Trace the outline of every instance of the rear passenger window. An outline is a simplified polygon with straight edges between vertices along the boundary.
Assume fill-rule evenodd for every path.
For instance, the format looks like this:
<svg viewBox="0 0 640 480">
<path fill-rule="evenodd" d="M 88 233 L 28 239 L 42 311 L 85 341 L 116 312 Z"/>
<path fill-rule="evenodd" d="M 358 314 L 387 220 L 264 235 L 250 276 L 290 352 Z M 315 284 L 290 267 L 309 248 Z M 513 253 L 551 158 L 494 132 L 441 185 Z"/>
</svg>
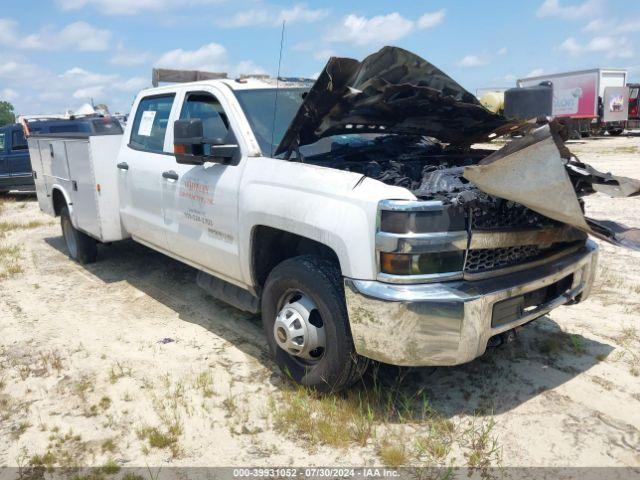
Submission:
<svg viewBox="0 0 640 480">
<path fill-rule="evenodd" d="M 3 132 L 1 133 L 0 134 L 0 151 L 4 151 L 5 149 L 5 133 Z"/>
<path fill-rule="evenodd" d="M 22 130 L 21 129 L 17 129 L 12 131 L 12 150 L 28 149 L 28 146 Z"/>
<path fill-rule="evenodd" d="M 175 94 L 170 95 L 149 97 L 141 100 L 138 106 L 132 126 L 130 142 L 131 147 L 152 152 L 163 152 L 166 129 Z"/>
</svg>

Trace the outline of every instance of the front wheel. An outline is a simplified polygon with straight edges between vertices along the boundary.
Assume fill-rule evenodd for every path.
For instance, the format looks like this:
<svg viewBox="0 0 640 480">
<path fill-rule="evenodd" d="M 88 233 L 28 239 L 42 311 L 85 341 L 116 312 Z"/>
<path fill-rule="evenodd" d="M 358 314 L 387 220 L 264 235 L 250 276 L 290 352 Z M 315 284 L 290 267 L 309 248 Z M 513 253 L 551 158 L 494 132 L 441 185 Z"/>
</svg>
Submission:
<svg viewBox="0 0 640 480">
<path fill-rule="evenodd" d="M 339 269 L 333 263 L 315 256 L 308 255 L 286 260 L 273 269 L 266 281 L 262 298 L 262 321 L 269 345 L 279 368 L 296 382 L 319 390 L 335 392 L 350 386 L 361 377 L 369 362 L 355 352 L 348 321 L 342 278 Z"/>
<path fill-rule="evenodd" d="M 70 258 L 82 264 L 95 262 L 97 257 L 97 244 L 96 240 L 75 228 L 72 223 L 67 205 L 61 209 L 61 226 L 63 235 L 68 252 Z"/>
</svg>

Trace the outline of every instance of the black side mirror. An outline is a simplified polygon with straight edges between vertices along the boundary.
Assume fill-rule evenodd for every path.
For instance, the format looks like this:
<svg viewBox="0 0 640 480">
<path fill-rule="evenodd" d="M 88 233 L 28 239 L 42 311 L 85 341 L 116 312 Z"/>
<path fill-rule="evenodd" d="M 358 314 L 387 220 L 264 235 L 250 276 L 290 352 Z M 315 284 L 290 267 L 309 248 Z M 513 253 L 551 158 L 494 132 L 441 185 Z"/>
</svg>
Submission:
<svg viewBox="0 0 640 480">
<path fill-rule="evenodd" d="M 193 165 L 201 165 L 206 162 L 227 163 L 232 160 L 238 150 L 238 145 L 225 143 L 224 139 L 220 138 L 205 138 L 203 132 L 203 124 L 201 119 L 184 119 L 174 121 L 174 151 L 177 163 Z"/>
</svg>

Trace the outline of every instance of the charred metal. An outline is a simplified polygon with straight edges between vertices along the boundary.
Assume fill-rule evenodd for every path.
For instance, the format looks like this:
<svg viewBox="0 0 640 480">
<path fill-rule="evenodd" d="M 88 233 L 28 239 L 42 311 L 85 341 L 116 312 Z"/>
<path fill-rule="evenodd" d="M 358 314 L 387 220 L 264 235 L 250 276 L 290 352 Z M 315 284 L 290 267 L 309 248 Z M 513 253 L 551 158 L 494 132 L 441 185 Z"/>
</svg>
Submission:
<svg viewBox="0 0 640 480">
<path fill-rule="evenodd" d="M 358 173 L 385 183 L 406 188 L 420 200 L 439 200 L 450 209 L 450 214 L 464 215 L 467 228 L 475 230 L 512 230 L 567 225 L 615 244 L 640 250 L 640 231 L 610 221 L 585 218 L 582 197 L 598 192 L 613 196 L 635 196 L 640 194 L 640 181 L 600 172 L 578 160 L 564 144 L 562 126 L 554 123 L 535 129 L 525 122 L 513 122 L 484 108 L 476 98 L 443 72 L 413 53 L 395 47 L 386 47 L 361 62 L 347 58 L 331 58 L 308 93 L 275 152 L 290 159 Z M 486 141 L 511 132 L 533 130 L 496 151 L 471 148 L 472 144 Z"/>
</svg>

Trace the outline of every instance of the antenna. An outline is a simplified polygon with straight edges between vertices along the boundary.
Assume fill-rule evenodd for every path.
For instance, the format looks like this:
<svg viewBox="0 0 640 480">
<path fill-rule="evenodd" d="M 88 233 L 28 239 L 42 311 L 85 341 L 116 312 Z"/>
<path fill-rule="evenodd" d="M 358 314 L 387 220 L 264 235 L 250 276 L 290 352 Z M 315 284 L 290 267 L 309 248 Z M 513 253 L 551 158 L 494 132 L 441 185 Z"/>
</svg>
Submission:
<svg viewBox="0 0 640 480">
<path fill-rule="evenodd" d="M 283 20 L 282 24 L 280 48 L 277 73 L 276 82 L 276 88 L 274 101 L 273 116 L 271 138 L 271 157 L 273 157 L 274 148 L 274 138 L 276 118 L 279 84 L 280 73 L 282 56 L 283 48 L 285 25 L 285 20 Z"/>
</svg>

